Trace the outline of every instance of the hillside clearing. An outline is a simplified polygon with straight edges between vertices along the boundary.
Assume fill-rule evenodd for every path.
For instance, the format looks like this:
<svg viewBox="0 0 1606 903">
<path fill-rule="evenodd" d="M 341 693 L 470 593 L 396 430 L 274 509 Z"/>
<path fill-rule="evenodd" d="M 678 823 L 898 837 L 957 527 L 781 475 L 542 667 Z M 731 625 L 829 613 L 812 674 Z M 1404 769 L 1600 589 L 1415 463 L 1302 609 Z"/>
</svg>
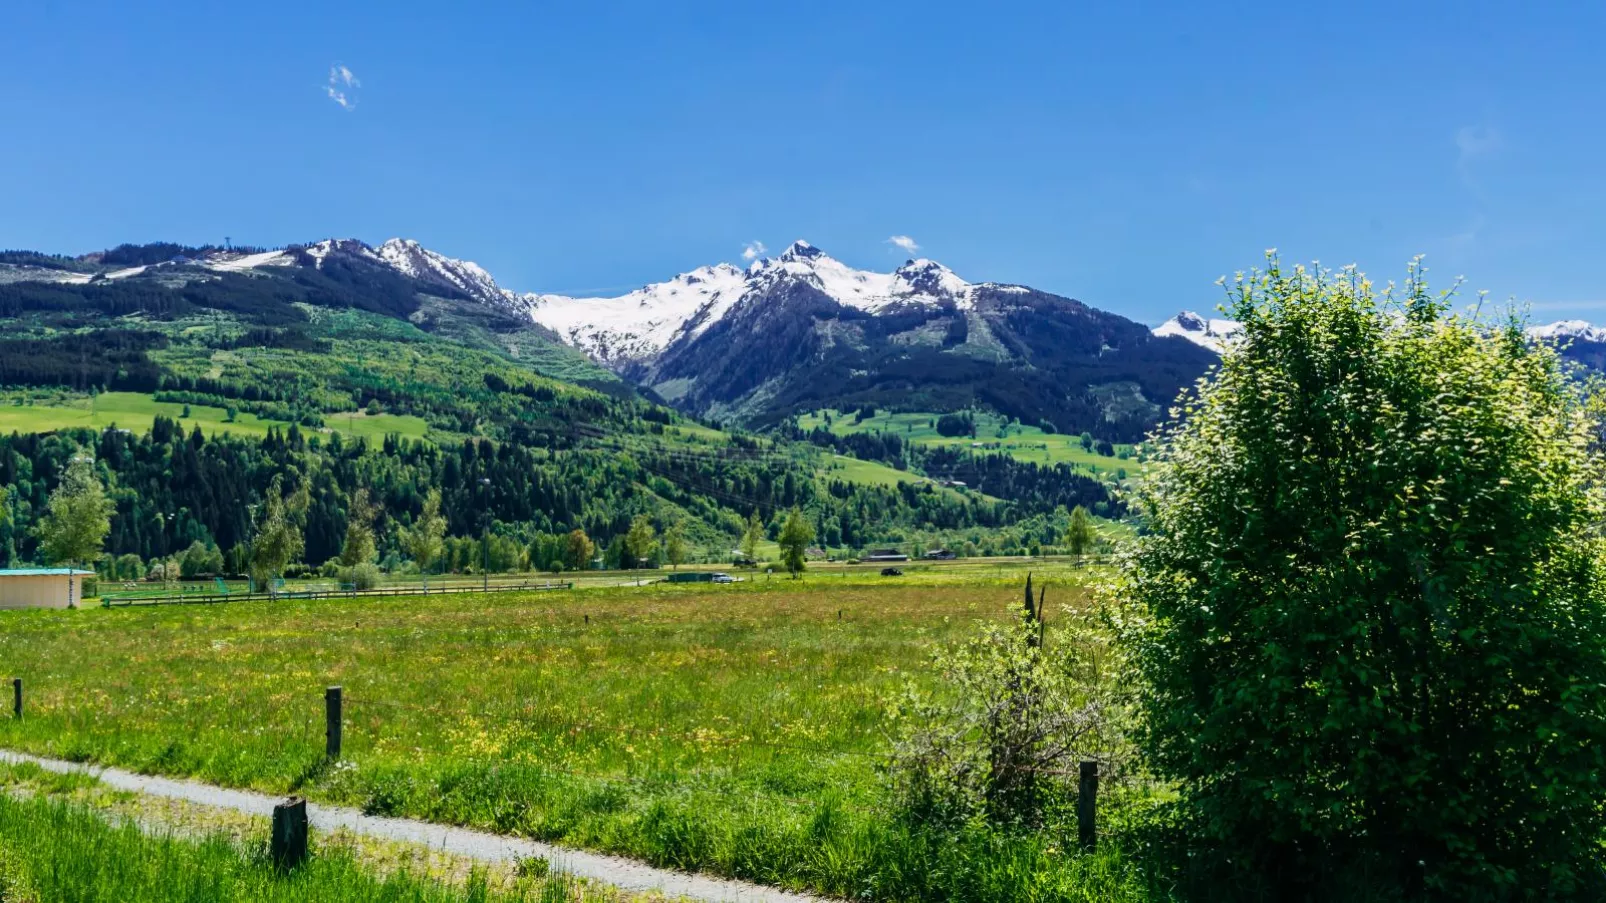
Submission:
<svg viewBox="0 0 1606 903">
<path fill-rule="evenodd" d="M 190 417 L 183 417 L 184 404 L 155 401 L 151 395 L 131 392 L 106 392 L 94 397 L 60 395 L 45 403 L 26 403 L 22 394 L 0 399 L 0 433 L 38 433 L 77 428 L 103 429 L 113 427 L 141 433 L 148 431 L 158 415 L 178 421 L 187 431 L 199 425 L 208 436 L 223 433 L 255 437 L 265 436 L 270 428 L 288 430 L 290 423 L 259 418 L 250 412 L 239 411 L 231 422 L 224 408 L 197 404 L 189 405 Z M 423 438 L 428 430 L 425 421 L 417 416 L 354 412 L 327 415 L 327 430 L 376 442 L 393 433 L 413 438 Z M 319 429 L 303 428 L 309 434 L 318 435 Z"/>
</svg>

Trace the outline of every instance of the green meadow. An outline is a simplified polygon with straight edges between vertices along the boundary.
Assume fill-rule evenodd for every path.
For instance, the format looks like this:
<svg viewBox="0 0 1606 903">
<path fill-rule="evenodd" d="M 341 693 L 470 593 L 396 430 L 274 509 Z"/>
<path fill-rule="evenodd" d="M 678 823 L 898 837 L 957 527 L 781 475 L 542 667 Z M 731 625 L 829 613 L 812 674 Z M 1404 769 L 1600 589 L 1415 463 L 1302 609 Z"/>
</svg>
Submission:
<svg viewBox="0 0 1606 903">
<path fill-rule="evenodd" d="M 0 396 L 0 433 L 39 433 L 72 428 L 101 429 L 115 427 L 141 433 L 148 431 L 157 415 L 177 420 L 188 430 L 199 425 L 208 436 L 223 433 L 256 437 L 265 436 L 270 428 L 288 430 L 289 423 L 262 419 L 240 410 L 231 422 L 225 408 L 191 404 L 189 417 L 182 417 L 185 404 L 158 402 L 151 395 L 129 392 L 106 392 L 93 397 L 52 392 L 28 404 L 28 393 Z M 391 432 L 412 438 L 424 438 L 428 425 L 418 416 L 353 412 L 326 415 L 327 429 L 351 437 L 378 441 Z"/>
<path fill-rule="evenodd" d="M 967 635 L 977 620 L 1002 618 L 1018 603 L 1020 563 L 923 572 L 911 580 L 887 580 L 864 570 L 716 586 L 672 585 L 534 593 L 0 613 L 0 671 L 22 675 L 28 687 L 27 718 L 0 721 L 0 746 L 356 806 L 370 812 L 464 824 L 633 856 L 662 866 L 707 871 L 838 896 L 882 900 L 1138 900 L 1136 877 L 1113 844 L 1097 854 L 1066 853 L 1075 843 L 1052 832 L 933 835 L 894 814 L 884 776 L 889 698 L 909 681 L 930 682 L 927 659 L 934 646 Z M 345 755 L 334 767 L 323 759 L 323 690 L 341 684 L 346 700 Z M 1084 604 L 1083 573 L 1061 565 L 1049 583 L 1049 617 Z"/>
<path fill-rule="evenodd" d="M 982 453 L 1002 453 L 1019 460 L 1045 465 L 1066 463 L 1091 473 L 1112 474 L 1124 469 L 1132 478 L 1141 475 L 1146 467 L 1132 446 L 1115 446 L 1117 456 L 1103 456 L 1082 447 L 1079 435 L 1045 433 L 1040 427 L 1017 424 L 990 412 L 973 412 L 977 436 L 946 437 L 937 432 L 934 425 L 939 413 L 877 411 L 874 416 L 857 420 L 855 412 L 830 411 L 828 424 L 824 410 L 798 416 L 799 427 L 806 431 L 824 427 L 838 436 L 869 432 L 883 432 L 899 435 L 909 441 L 925 445 L 969 449 Z"/>
<path fill-rule="evenodd" d="M 168 903 L 175 900 L 254 903 L 617 903 L 631 898 L 614 890 L 588 886 L 561 875 L 493 880 L 481 869 L 460 877 L 430 875 L 425 868 L 408 868 L 422 857 L 415 853 L 399 864 L 378 858 L 374 848 L 314 834 L 312 857 L 290 873 L 281 873 L 266 856 L 266 819 L 243 819 L 247 835 L 223 828 L 170 823 L 174 809 L 141 807 L 135 795 L 110 791 L 84 775 L 57 775 L 26 766 L 0 766 L 0 901 L 100 903 Z"/>
</svg>

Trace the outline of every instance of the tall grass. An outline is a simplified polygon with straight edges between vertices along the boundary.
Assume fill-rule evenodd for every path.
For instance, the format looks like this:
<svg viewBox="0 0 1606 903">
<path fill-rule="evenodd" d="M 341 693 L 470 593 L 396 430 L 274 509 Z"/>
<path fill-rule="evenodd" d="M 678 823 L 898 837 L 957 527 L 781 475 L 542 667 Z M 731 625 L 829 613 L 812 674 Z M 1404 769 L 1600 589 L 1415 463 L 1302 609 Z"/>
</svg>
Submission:
<svg viewBox="0 0 1606 903">
<path fill-rule="evenodd" d="M 110 825 L 89 809 L 68 802 L 46 798 L 21 799 L 0 794 L 0 901 L 24 903 L 169 903 L 175 901 L 278 903 L 447 903 L 451 901 L 566 901 L 587 899 L 580 887 L 563 879 L 544 884 L 536 897 L 488 890 L 482 878 L 472 878 L 465 889 L 397 873 L 381 879 L 367 874 L 350 858 L 340 855 L 316 856 L 288 875 L 279 874 L 260 850 L 242 850 L 221 836 L 200 839 L 145 834 L 131 824 Z"/>
<path fill-rule="evenodd" d="M 26 675 L 30 715 L 20 723 L 0 718 L 0 745 L 275 792 L 293 791 L 382 814 L 428 818 L 631 855 L 653 863 L 874 900 L 1136 900 L 1136 880 L 1119 854 L 1078 855 L 1073 838 L 968 828 L 956 834 L 929 832 L 896 816 L 881 775 L 884 707 L 892 688 L 923 669 L 930 645 L 968 632 L 973 619 L 999 615 L 1015 602 L 1017 585 L 872 585 L 821 578 L 718 589 L 600 590 L 583 594 L 328 601 L 129 611 L 27 612 L 0 621 L 0 671 Z M 329 768 L 323 761 L 322 689 L 330 683 L 346 687 L 345 761 Z M 1050 593 L 1050 606 L 1078 598 L 1065 587 Z"/>
</svg>

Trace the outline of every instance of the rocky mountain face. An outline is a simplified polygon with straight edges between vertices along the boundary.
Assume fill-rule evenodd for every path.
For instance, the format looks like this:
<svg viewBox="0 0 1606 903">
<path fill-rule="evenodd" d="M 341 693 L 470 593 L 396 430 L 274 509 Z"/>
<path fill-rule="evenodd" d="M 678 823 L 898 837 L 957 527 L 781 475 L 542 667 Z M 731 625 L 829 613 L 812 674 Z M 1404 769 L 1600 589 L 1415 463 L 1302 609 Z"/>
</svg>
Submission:
<svg viewBox="0 0 1606 903">
<path fill-rule="evenodd" d="M 1219 354 L 1223 352 L 1234 336 L 1239 332 L 1240 324 L 1230 319 L 1206 318 L 1192 311 L 1182 311 L 1153 330 L 1156 336 L 1167 337 L 1174 336 L 1182 338 Z"/>
<path fill-rule="evenodd" d="M 1154 335 L 1146 326 L 1063 297 L 1018 285 L 968 282 L 935 260 L 910 260 L 889 274 L 851 268 L 801 240 L 776 257 L 757 260 L 743 270 L 726 264 L 698 269 L 617 298 L 535 297 L 528 313 L 567 341 L 684 409 L 763 426 L 808 409 L 869 404 L 939 412 L 981 405 L 1029 423 L 1129 440 L 1139 438 L 1171 401 L 1215 360 L 1215 354 L 1181 338 Z"/>
<path fill-rule="evenodd" d="M 1157 330 L 1077 301 L 1017 284 L 967 281 L 937 261 L 915 258 L 889 273 L 855 269 L 803 241 L 744 267 L 722 264 L 700 267 L 616 298 L 582 298 L 516 292 L 500 285 L 484 268 L 399 238 L 374 246 L 355 239 L 329 239 L 275 250 L 129 246 L 77 259 L 30 255 L 0 260 L 0 283 L 19 279 L 84 284 L 123 280 L 189 282 L 283 275 L 314 303 L 346 304 L 407 319 L 423 328 L 491 340 L 513 350 L 559 341 L 685 410 L 763 427 L 814 408 L 870 405 L 939 412 L 980 406 L 1034 424 L 1121 441 L 1139 439 L 1177 395 L 1212 364 L 1228 330 L 1218 320 Z"/>
</svg>

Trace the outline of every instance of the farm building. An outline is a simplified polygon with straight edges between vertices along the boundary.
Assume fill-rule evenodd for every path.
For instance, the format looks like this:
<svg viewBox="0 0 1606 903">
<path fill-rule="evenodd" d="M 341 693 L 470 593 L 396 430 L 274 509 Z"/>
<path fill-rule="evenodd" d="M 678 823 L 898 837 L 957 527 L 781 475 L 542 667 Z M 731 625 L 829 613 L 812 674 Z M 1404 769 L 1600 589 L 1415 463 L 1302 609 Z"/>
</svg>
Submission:
<svg viewBox="0 0 1606 903">
<path fill-rule="evenodd" d="M 83 577 L 95 575 L 93 571 L 64 568 L 38 568 L 34 569 L 0 569 L 0 609 L 43 608 L 74 608 L 81 599 Z"/>
<path fill-rule="evenodd" d="M 862 560 L 869 562 L 904 562 L 909 561 L 909 556 L 895 549 L 876 549 L 864 556 Z"/>
</svg>

